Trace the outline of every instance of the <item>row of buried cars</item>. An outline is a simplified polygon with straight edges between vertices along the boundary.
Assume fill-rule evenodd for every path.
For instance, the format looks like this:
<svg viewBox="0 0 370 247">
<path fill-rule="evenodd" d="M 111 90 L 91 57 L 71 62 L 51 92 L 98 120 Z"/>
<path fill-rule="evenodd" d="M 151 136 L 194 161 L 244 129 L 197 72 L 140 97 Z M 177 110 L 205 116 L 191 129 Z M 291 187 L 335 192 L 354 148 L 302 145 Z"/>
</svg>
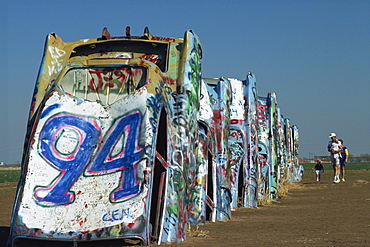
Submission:
<svg viewBox="0 0 370 247">
<path fill-rule="evenodd" d="M 30 109 L 22 163 L 22 169 L 13 210 L 8 246 L 43 246 L 49 242 L 74 244 L 97 243 L 101 246 L 112 241 L 122 242 L 126 239 L 136 239 L 146 246 L 154 242 L 159 244 L 184 241 L 186 237 L 188 224 L 204 224 L 208 221 L 223 221 L 232 219 L 232 211 L 240 207 L 257 207 L 260 199 L 276 199 L 282 181 L 294 182 L 301 179 L 301 167 L 298 162 L 298 129 L 283 117 L 278 107 L 275 93 L 270 93 L 265 97 L 258 96 L 255 77 L 250 71 L 244 80 L 222 77 L 215 79 L 202 78 L 201 70 L 202 48 L 198 36 L 191 30 L 185 32 L 183 39 L 153 36 L 146 27 L 143 36 L 132 36 L 127 26 L 125 36 L 119 37 L 112 36 L 105 27 L 100 38 L 64 42 L 55 32 L 48 35 Z"/>
</svg>

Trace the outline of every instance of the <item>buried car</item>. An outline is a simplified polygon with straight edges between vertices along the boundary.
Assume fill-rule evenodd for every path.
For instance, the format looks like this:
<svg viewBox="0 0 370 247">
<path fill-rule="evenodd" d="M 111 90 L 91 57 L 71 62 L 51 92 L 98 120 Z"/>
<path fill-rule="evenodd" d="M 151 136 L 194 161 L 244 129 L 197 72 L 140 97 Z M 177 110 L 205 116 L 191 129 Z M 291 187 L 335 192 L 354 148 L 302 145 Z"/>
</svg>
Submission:
<svg viewBox="0 0 370 247">
<path fill-rule="evenodd" d="M 192 171 L 196 169 L 194 144 L 198 132 L 197 117 L 201 76 L 200 68 L 201 50 L 199 39 L 192 30 L 186 31 L 183 39 L 152 36 L 146 27 L 143 36 L 131 36 L 130 29 L 126 28 L 126 36 L 113 37 L 105 27 L 100 38 L 63 42 L 59 36 L 53 33 L 48 35 L 30 110 L 22 164 L 22 170 L 13 211 L 9 241 L 11 246 L 29 246 L 30 242 L 60 241 L 75 242 L 134 238 L 148 246 L 152 240 L 159 243 L 183 241 L 186 237 L 188 185 L 192 182 Z"/>
</svg>

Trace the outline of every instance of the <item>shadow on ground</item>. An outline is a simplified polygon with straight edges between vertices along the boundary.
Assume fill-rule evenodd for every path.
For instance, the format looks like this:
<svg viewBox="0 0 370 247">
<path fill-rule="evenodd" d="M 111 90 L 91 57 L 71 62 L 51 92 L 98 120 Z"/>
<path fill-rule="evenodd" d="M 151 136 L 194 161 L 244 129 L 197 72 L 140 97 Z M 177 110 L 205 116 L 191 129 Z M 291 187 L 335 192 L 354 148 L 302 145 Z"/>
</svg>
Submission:
<svg viewBox="0 0 370 247">
<path fill-rule="evenodd" d="M 4 246 L 5 247 L 6 245 L 7 240 L 9 235 L 10 229 L 10 227 L 0 226 L 0 246 Z"/>
<path fill-rule="evenodd" d="M 17 242 L 17 246 L 22 247 L 29 247 L 33 246 L 42 247 L 51 247 L 49 246 L 58 247 L 95 247 L 99 247 L 103 246 L 106 247 L 129 246 L 139 246 L 141 241 L 137 240 L 132 240 L 128 239 L 124 240 L 123 239 L 117 240 L 92 241 L 90 242 L 75 242 L 71 241 L 67 242 L 59 242 L 53 241 L 37 240 L 23 239 Z M 6 247 L 7 242 L 10 231 L 10 227 L 0 226 L 0 247 Z"/>
</svg>

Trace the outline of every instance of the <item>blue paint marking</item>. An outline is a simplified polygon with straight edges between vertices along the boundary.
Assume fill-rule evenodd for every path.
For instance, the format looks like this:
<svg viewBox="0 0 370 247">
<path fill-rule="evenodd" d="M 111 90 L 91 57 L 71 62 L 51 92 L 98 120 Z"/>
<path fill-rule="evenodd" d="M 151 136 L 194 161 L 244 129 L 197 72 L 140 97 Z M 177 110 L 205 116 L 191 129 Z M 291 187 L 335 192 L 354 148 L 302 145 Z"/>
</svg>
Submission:
<svg viewBox="0 0 370 247">
<path fill-rule="evenodd" d="M 121 221 L 125 218 L 130 219 L 133 217 L 130 214 L 130 210 L 128 209 L 117 209 L 113 211 L 108 213 L 104 214 L 102 218 L 103 221 L 112 221 L 110 222 L 117 221 Z"/>
<path fill-rule="evenodd" d="M 140 114 L 137 112 L 120 119 L 110 128 L 113 129 L 105 140 L 103 145 L 98 152 L 92 164 L 87 169 L 87 173 L 89 174 L 110 173 L 122 170 L 122 176 L 120 186 L 111 194 L 111 200 L 115 201 L 119 201 L 130 198 L 136 195 L 140 192 L 140 183 L 136 180 L 135 164 L 141 159 L 143 154 L 141 150 L 137 150 L 138 131 L 140 126 L 141 118 Z M 122 136 L 125 140 L 122 154 L 116 155 L 119 157 L 111 157 L 110 155 L 118 141 Z"/>
<path fill-rule="evenodd" d="M 114 202 L 120 202 L 133 197 L 140 193 L 140 188 L 141 182 L 137 180 L 136 165 L 141 159 L 143 155 L 142 149 L 137 147 L 138 134 L 141 121 L 141 117 L 139 112 L 134 112 L 133 114 L 117 119 L 106 134 L 101 146 L 95 145 L 99 142 L 101 131 L 99 127 L 95 125 L 87 118 L 65 114 L 61 114 L 51 117 L 45 124 L 40 132 L 39 143 L 41 151 L 40 154 L 49 164 L 61 172 L 48 187 L 36 186 L 34 196 L 37 203 L 50 206 L 70 204 L 74 201 L 75 195 L 71 188 L 86 167 L 86 175 L 89 176 L 101 175 L 121 171 L 122 175 L 120 179 L 119 187 L 112 192 L 110 198 Z M 64 153 L 57 149 L 57 144 L 61 137 L 67 138 L 71 141 L 70 145 L 75 145 L 74 149 Z M 118 141 L 123 139 L 121 151 L 117 154 L 112 154 L 115 148 L 120 142 Z M 78 137 L 63 135 L 67 129 L 72 130 Z M 98 147 L 95 157 L 91 156 Z"/>
<path fill-rule="evenodd" d="M 60 104 L 54 104 L 48 107 L 42 112 L 40 118 L 41 116 L 41 119 L 48 115 L 51 111 L 60 107 L 62 105 Z"/>
<path fill-rule="evenodd" d="M 99 130 L 92 124 L 84 119 L 74 116 L 61 115 L 61 116 L 54 117 L 47 121 L 40 133 L 41 155 L 46 160 L 53 166 L 60 170 L 61 172 L 52 185 L 46 188 L 37 188 L 35 191 L 35 199 L 40 203 L 45 202 L 55 204 L 66 204 L 71 203 L 74 199 L 74 193 L 69 190 L 76 180 L 80 175 L 89 159 L 93 150 L 93 147 L 99 138 Z M 73 127 L 83 131 L 85 134 L 80 141 L 80 145 L 73 156 L 73 159 L 63 159 L 55 153 L 54 147 L 58 138 L 58 133 L 64 133 L 60 128 L 67 128 Z M 47 193 L 40 193 L 43 191 Z M 47 194 L 43 196 L 40 194 Z"/>
</svg>

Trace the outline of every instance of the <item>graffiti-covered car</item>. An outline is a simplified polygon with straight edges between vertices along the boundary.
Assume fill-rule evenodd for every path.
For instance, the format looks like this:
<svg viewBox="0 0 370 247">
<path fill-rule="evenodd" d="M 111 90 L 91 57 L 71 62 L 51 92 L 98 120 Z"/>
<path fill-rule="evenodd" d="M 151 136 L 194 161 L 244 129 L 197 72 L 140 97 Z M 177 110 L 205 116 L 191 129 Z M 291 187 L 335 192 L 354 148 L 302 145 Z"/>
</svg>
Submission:
<svg viewBox="0 0 370 247">
<path fill-rule="evenodd" d="M 190 30 L 186 32 L 183 39 L 152 36 L 146 27 L 143 36 L 131 36 L 130 29 L 126 28 L 126 36 L 114 37 L 104 28 L 101 37 L 97 38 L 66 42 L 54 33 L 48 35 L 30 110 L 22 164 L 22 172 L 13 211 L 9 243 L 13 246 L 28 246 L 29 241 L 67 241 L 74 242 L 134 238 L 148 246 L 153 239 L 159 243 L 183 241 L 186 236 L 186 225 L 188 221 L 189 187 L 196 175 L 197 169 L 194 146 L 198 132 L 197 118 L 201 75 L 200 65 L 201 47 L 198 37 Z"/>
<path fill-rule="evenodd" d="M 223 76 L 217 79 L 203 78 L 203 80 L 206 84 L 210 105 L 212 112 L 211 117 L 205 120 L 211 133 L 213 150 L 213 159 L 211 165 L 212 169 L 208 169 L 208 178 L 207 182 L 208 186 L 207 191 L 209 201 L 212 209 L 210 212 L 210 220 L 215 221 L 219 220 L 222 221 L 231 219 L 231 202 L 232 198 L 231 191 L 231 176 L 230 155 L 228 146 L 228 140 L 230 132 L 229 123 L 230 125 L 230 106 L 232 99 L 231 85 L 229 80 Z"/>
<path fill-rule="evenodd" d="M 127 26 L 125 36 L 113 36 L 104 27 L 101 37 L 65 42 L 55 32 L 48 35 L 30 109 L 24 146 L 21 175 L 14 204 L 8 246 L 53 246 L 57 243 L 75 245 L 96 244 L 100 246 L 121 245 L 125 239 L 132 239 L 144 245 L 179 242 L 186 239 L 188 223 L 193 225 L 204 224 L 208 221 L 223 221 L 232 219 L 232 212 L 240 207 L 257 207 L 262 199 L 274 200 L 278 198 L 279 186 L 285 181 L 292 182 L 302 180 L 303 171 L 298 160 L 298 127 L 282 116 L 274 92 L 262 98 L 257 95 L 256 78 L 250 71 L 244 80 L 222 77 L 216 79 L 202 78 L 201 71 L 202 48 L 198 37 L 192 30 L 186 31 L 183 38 L 174 38 L 153 36 L 146 27 L 142 36 L 132 36 Z"/>
</svg>

